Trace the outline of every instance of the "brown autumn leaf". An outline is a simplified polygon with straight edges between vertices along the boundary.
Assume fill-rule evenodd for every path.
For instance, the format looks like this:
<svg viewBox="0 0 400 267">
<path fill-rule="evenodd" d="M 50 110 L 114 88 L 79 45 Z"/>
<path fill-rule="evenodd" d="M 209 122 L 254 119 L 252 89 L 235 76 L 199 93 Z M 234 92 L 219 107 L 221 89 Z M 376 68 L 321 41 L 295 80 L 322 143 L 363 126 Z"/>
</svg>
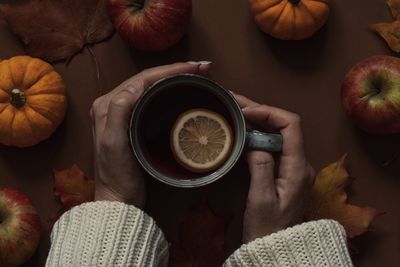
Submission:
<svg viewBox="0 0 400 267">
<path fill-rule="evenodd" d="M 379 215 L 378 211 L 369 207 L 364 207 L 362 208 L 348 203 L 346 188 L 351 183 L 351 179 L 347 171 L 344 166 L 346 155 L 338 161 L 331 164 L 319 172 L 317 176 L 309 198 L 307 199 L 305 211 L 305 216 L 307 220 L 327 219 L 334 219 L 343 225 L 349 238 L 353 238 L 366 232 L 370 224 L 375 217 Z"/>
<path fill-rule="evenodd" d="M 199 209 L 185 219 L 180 226 L 179 242 L 171 244 L 169 264 L 170 267 L 220 267 L 229 255 L 225 247 L 225 243 L 224 239 L 225 235 L 225 226 L 223 221 L 217 217 L 215 215 L 206 205 L 202 205 Z"/>
<path fill-rule="evenodd" d="M 370 28 L 382 37 L 393 51 L 399 53 L 400 51 L 400 0 L 387 0 L 387 4 L 389 7 L 393 17 L 395 20 L 391 22 L 376 23 L 370 26 Z"/>
<path fill-rule="evenodd" d="M 391 49 L 395 52 L 399 53 L 400 51 L 400 21 L 392 21 L 394 22 L 383 23 L 379 23 L 371 25 L 371 29 L 378 33 L 387 43 Z"/>
<path fill-rule="evenodd" d="M 113 31 L 113 26 L 108 17 L 106 10 L 106 0 L 29 0 L 11 4 L 1 4 L 0 8 L 12 30 L 25 44 L 27 53 L 35 57 L 39 57 L 51 62 L 60 60 L 69 59 L 74 55 L 79 52 L 88 44 L 93 44 L 102 41 L 111 35 Z"/>
<path fill-rule="evenodd" d="M 63 206 L 64 211 L 82 203 L 94 200 L 94 191 L 95 185 L 94 180 L 87 178 L 83 172 L 77 165 L 73 165 L 71 168 L 59 171 L 57 170 L 53 170 L 54 178 L 55 178 L 54 193 L 60 200 Z"/>
<path fill-rule="evenodd" d="M 399 20 L 400 18 L 400 0 L 387 0 L 387 3 L 391 11 L 392 15 L 395 20 Z"/>
</svg>

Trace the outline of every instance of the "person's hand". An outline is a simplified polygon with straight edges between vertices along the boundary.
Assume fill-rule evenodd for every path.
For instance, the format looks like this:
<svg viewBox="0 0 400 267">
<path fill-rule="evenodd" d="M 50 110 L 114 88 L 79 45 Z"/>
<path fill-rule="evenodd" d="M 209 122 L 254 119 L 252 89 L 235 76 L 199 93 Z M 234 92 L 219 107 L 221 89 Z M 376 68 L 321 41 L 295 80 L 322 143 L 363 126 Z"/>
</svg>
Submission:
<svg viewBox="0 0 400 267">
<path fill-rule="evenodd" d="M 243 228 L 243 240 L 245 244 L 257 238 L 265 236 L 301 222 L 303 218 L 303 202 L 305 194 L 313 183 L 315 174 L 313 169 L 306 159 L 303 146 L 303 140 L 299 116 L 293 113 L 277 108 L 259 104 L 241 95 L 234 95 L 240 105 L 246 119 L 251 123 L 265 131 L 272 129 L 279 130 L 283 137 L 283 150 L 276 162 L 272 154 L 260 151 L 251 151 L 247 153 L 247 160 L 251 177 L 251 180 L 244 217 Z"/>
<path fill-rule="evenodd" d="M 210 62 L 191 62 L 189 63 L 178 63 L 154 68 L 146 70 L 132 77 L 120 85 L 112 91 L 96 99 L 93 104 L 90 113 L 92 123 L 92 127 L 94 147 L 94 166 L 96 186 L 95 193 L 95 200 L 109 200 L 125 202 L 136 206 L 144 209 L 146 192 L 145 187 L 144 175 L 131 149 L 128 133 L 129 129 L 129 122 L 132 110 L 136 102 L 145 90 L 151 85 L 158 80 L 165 77 L 177 74 L 188 73 L 204 75 L 208 73 L 210 66 Z"/>
</svg>

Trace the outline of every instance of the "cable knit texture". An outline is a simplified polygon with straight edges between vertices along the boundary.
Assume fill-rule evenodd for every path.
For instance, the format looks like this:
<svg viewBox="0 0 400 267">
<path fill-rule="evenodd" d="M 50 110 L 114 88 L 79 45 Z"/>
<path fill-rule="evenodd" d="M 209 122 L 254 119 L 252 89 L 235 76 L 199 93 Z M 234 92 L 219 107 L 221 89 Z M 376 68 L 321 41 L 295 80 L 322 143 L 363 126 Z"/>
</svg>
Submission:
<svg viewBox="0 0 400 267">
<path fill-rule="evenodd" d="M 143 266 L 147 267 L 156 266 L 166 266 L 168 259 L 168 245 L 161 231 L 152 219 L 142 211 L 132 206 L 117 202 L 100 201 L 82 204 L 65 213 L 54 225 L 51 237 L 51 247 L 47 261 L 46 266 L 78 267 L 95 266 Z M 347 249 L 346 236 L 343 227 L 337 222 L 330 220 L 321 220 L 302 224 L 256 240 L 244 245 L 228 258 L 224 265 L 226 267 L 249 266 L 277 266 L 288 267 L 292 266 L 339 267 L 346 267 L 353 266 Z"/>
<path fill-rule="evenodd" d="M 51 248 L 47 259 L 46 266 L 80 267 L 93 266 L 167 266 L 168 256 L 168 245 L 161 231 L 156 225 L 153 219 L 140 210 L 132 206 L 118 202 L 104 201 L 100 201 L 82 204 L 63 214 L 61 218 L 57 221 L 53 228 L 51 236 Z"/>
<path fill-rule="evenodd" d="M 248 266 L 296 266 L 337 267 L 346 267 L 353 266 L 348 252 L 346 235 L 342 226 L 335 221 L 329 220 L 319 220 L 305 223 L 256 240 L 244 245 L 233 253 L 224 264 L 225 267 Z"/>
</svg>

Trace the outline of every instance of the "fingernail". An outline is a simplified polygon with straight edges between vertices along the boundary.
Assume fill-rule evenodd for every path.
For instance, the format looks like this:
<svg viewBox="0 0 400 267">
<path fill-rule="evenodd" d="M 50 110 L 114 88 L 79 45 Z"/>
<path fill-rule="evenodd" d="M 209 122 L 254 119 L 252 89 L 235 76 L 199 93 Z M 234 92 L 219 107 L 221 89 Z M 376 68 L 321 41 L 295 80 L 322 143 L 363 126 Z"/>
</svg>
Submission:
<svg viewBox="0 0 400 267">
<path fill-rule="evenodd" d="M 194 65 L 209 65 L 213 63 L 210 61 L 189 61 L 186 63 Z"/>
</svg>

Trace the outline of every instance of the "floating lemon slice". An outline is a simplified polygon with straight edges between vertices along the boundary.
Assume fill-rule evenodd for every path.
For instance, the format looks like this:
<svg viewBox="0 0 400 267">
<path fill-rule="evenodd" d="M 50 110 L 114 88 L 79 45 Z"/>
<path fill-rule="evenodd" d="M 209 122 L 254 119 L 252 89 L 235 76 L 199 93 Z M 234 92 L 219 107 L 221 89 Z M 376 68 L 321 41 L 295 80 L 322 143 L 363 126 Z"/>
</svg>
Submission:
<svg viewBox="0 0 400 267">
<path fill-rule="evenodd" d="M 200 173 L 213 171 L 222 165 L 226 160 L 231 152 L 233 141 L 233 135 L 229 123 L 220 115 L 212 111 L 204 109 L 193 109 L 185 112 L 178 117 L 171 131 L 170 142 L 173 154 L 178 163 L 190 171 Z"/>
</svg>

